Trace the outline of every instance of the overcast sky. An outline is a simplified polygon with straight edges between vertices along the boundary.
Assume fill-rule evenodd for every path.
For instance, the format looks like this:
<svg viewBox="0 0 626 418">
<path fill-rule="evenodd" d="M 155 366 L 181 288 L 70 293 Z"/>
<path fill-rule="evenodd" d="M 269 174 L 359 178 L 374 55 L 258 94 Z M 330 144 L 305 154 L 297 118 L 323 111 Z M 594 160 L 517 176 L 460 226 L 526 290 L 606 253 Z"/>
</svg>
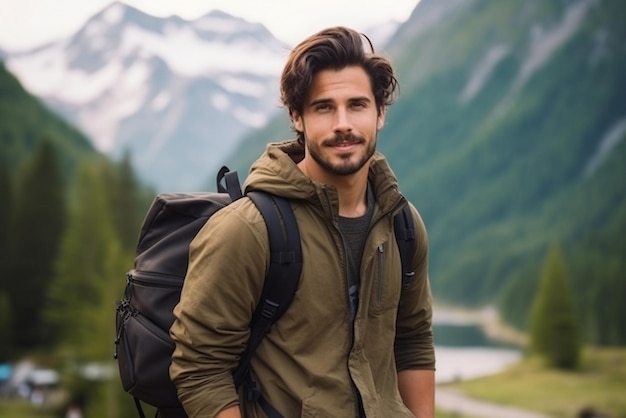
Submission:
<svg viewBox="0 0 626 418">
<path fill-rule="evenodd" d="M 306 1 L 264 0 L 127 0 L 123 2 L 154 16 L 167 16 L 175 14 L 187 20 L 199 17 L 214 9 L 220 10 L 253 22 L 263 23 L 276 37 L 292 45 L 318 30 L 328 26 L 337 25 L 351 26 L 360 31 L 373 24 L 382 23 L 392 19 L 406 21 L 420 0 L 310 0 Z M 0 47 L 8 50 L 25 49 L 67 36 L 76 31 L 90 17 L 111 3 L 111 0 L 0 0 Z"/>
</svg>

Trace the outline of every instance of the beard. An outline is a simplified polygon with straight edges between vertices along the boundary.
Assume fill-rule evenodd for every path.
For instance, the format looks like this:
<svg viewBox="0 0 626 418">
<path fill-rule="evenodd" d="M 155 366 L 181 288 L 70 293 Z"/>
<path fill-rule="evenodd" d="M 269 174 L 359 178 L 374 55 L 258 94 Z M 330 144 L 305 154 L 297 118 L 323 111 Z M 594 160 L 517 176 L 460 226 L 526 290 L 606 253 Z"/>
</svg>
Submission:
<svg viewBox="0 0 626 418">
<path fill-rule="evenodd" d="M 321 151 L 323 147 L 346 143 L 348 144 L 367 143 L 364 137 L 351 134 L 338 134 L 331 139 L 322 142 L 321 146 L 312 145 L 309 141 L 304 140 L 309 153 L 315 162 L 326 171 L 331 174 L 339 176 L 347 176 L 357 173 L 370 159 L 374 155 L 376 148 L 376 138 L 365 148 L 363 154 L 356 160 L 352 160 L 353 154 L 348 154 L 340 157 L 341 161 L 334 164 L 330 158 L 324 158 Z"/>
</svg>

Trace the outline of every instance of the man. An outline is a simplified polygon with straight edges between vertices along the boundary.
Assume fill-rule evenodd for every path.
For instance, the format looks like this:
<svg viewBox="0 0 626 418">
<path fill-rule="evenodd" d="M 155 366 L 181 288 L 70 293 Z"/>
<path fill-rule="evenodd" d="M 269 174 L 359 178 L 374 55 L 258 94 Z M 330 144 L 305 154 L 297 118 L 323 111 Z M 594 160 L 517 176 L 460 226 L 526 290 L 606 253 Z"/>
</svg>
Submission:
<svg viewBox="0 0 626 418">
<path fill-rule="evenodd" d="M 303 270 L 292 305 L 264 339 L 251 362 L 251 371 L 265 399 L 284 417 L 407 417 L 432 418 L 434 414 L 434 353 L 431 323 L 432 310 L 427 268 L 427 239 L 424 225 L 413 206 L 417 246 L 411 265 L 416 275 L 407 288 L 401 289 L 401 262 L 393 231 L 393 216 L 409 203 L 398 191 L 397 181 L 382 155 L 376 151 L 377 132 L 384 126 L 386 108 L 395 98 L 397 82 L 388 60 L 375 54 L 368 39 L 347 27 L 328 28 L 306 39 L 292 50 L 281 77 L 281 98 L 290 115 L 298 139 L 268 146 L 265 154 L 252 165 L 245 190 L 262 189 L 289 199 L 300 229 L 303 252 Z M 242 198 L 212 217 L 191 245 L 189 269 L 171 333 L 176 343 L 170 373 L 189 417 L 266 417 L 258 402 L 238 396 L 232 376 L 249 335 L 248 325 L 260 295 L 269 260 L 268 238 L 265 223 L 251 200 Z"/>
</svg>

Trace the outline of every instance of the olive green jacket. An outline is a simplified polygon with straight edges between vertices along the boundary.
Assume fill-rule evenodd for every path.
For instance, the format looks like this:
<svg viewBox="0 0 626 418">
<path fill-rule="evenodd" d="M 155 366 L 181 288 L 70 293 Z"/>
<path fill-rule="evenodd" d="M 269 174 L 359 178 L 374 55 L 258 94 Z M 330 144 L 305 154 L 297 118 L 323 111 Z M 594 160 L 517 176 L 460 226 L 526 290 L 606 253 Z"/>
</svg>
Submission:
<svg viewBox="0 0 626 418">
<path fill-rule="evenodd" d="M 351 321 L 343 242 L 338 226 L 338 196 L 334 187 L 316 183 L 304 175 L 294 163 L 303 157 L 303 150 L 295 141 L 270 145 L 266 152 L 252 167 L 245 186 L 246 190 L 261 189 L 289 198 L 299 225 L 303 252 L 303 268 L 299 286 L 291 306 L 262 342 L 250 366 L 266 399 L 285 417 L 357 417 L 357 398 L 360 394 L 368 418 L 413 417 L 403 404 L 397 389 L 397 371 L 407 369 L 434 369 L 431 297 L 427 269 L 427 238 L 424 224 L 414 208 L 417 248 L 412 262 L 416 275 L 409 288 L 401 291 L 401 262 L 393 231 L 393 217 L 407 202 L 397 189 L 397 181 L 382 155 L 378 153 L 373 157 L 369 177 L 375 195 L 376 205 L 362 258 L 358 309 L 355 320 Z M 189 268 L 171 332 L 176 344 L 170 371 L 181 401 L 190 417 L 213 417 L 225 407 L 239 404 L 247 418 L 266 416 L 257 404 L 240 399 L 234 387 L 232 375 L 249 336 L 248 325 L 259 298 L 269 263 L 268 237 L 265 224 L 254 204 L 246 197 L 222 209 L 208 221 L 191 245 Z"/>
</svg>

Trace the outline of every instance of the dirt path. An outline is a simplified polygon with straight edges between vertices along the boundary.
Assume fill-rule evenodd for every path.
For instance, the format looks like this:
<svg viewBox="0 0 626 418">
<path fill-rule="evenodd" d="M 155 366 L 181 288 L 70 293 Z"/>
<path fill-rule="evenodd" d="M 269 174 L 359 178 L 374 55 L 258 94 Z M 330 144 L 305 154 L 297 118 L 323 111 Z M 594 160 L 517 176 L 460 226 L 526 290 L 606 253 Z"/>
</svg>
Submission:
<svg viewBox="0 0 626 418">
<path fill-rule="evenodd" d="M 457 390 L 442 387 L 438 386 L 436 394 L 436 405 L 438 409 L 451 413 L 455 413 L 462 417 L 485 418 L 552 418 L 550 416 L 520 409 L 515 407 L 506 406 L 478 400 L 470 397 Z"/>
</svg>

